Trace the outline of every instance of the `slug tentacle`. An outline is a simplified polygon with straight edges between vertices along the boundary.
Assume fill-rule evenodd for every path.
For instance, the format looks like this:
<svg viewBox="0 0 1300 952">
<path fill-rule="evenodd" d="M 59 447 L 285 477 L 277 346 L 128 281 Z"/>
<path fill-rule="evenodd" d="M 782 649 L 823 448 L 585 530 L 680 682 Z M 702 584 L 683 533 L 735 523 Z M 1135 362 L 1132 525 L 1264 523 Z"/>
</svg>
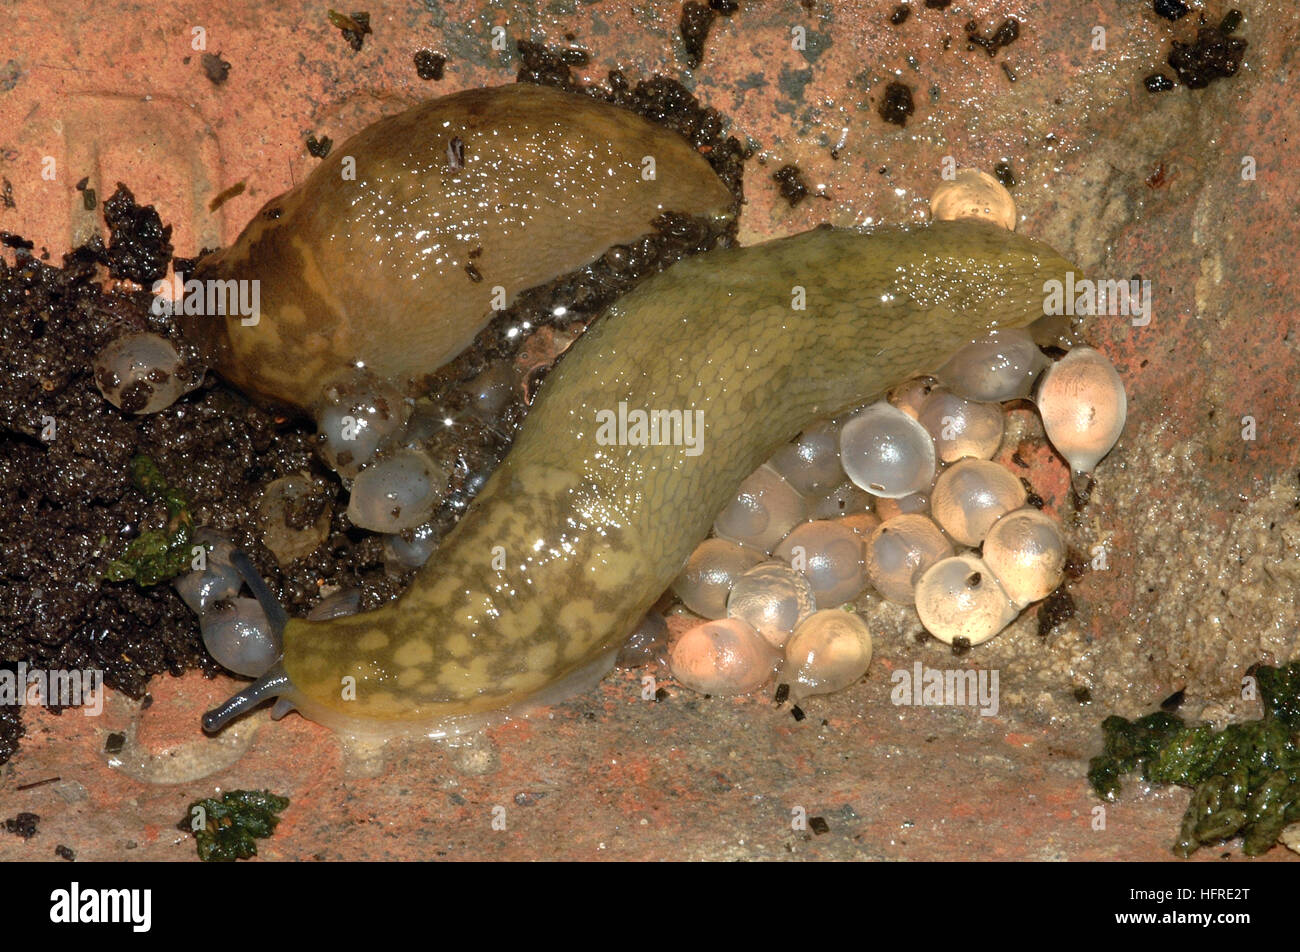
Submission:
<svg viewBox="0 0 1300 952">
<path fill-rule="evenodd" d="M 376 611 L 320 622 L 288 621 L 281 666 L 204 720 L 216 727 L 274 693 L 287 698 L 306 716 L 356 734 L 449 733 L 579 688 L 612 659 L 613 652 L 675 577 L 741 480 L 811 421 L 866 403 L 914 374 L 933 372 L 959 347 L 998 328 L 1027 326 L 1043 314 L 1045 283 L 1076 269 L 1044 244 L 979 221 L 951 221 L 909 230 L 884 229 L 870 233 L 824 229 L 747 248 L 716 250 L 680 262 L 621 299 L 581 337 L 546 380 L 509 454 L 402 597 Z M 636 429 L 651 414 L 665 430 Z"/>
<path fill-rule="evenodd" d="M 232 551 L 231 563 L 258 602 L 266 616 L 269 636 L 277 649 L 282 650 L 284 630 L 288 620 L 288 616 L 278 598 L 272 593 L 246 553 L 239 549 Z"/>
<path fill-rule="evenodd" d="M 203 729 L 209 733 L 216 733 L 237 717 L 247 713 L 269 699 L 280 697 L 291 689 L 291 683 L 281 663 L 277 663 L 258 679 L 228 699 L 222 704 L 204 714 L 202 720 Z M 283 699 L 277 705 L 273 717 L 277 719 L 289 711 L 281 707 Z"/>
</svg>

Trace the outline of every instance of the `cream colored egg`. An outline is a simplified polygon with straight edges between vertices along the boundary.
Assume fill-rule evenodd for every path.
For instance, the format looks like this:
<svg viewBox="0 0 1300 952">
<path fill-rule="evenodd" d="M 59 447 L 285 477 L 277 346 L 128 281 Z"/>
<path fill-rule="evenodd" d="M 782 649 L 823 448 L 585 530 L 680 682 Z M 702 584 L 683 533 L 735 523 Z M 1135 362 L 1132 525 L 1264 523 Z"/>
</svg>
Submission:
<svg viewBox="0 0 1300 952">
<path fill-rule="evenodd" d="M 1073 349 L 1043 374 L 1035 400 L 1049 440 L 1071 466 L 1073 483 L 1077 492 L 1083 492 L 1095 467 L 1113 448 L 1125 426 L 1127 407 L 1124 386 L 1110 361 L 1094 348 L 1082 346 Z"/>
<path fill-rule="evenodd" d="M 1018 609 L 1047 596 L 1061 584 L 1066 558 L 1066 545 L 1061 526 L 1048 515 L 1030 506 L 1007 513 L 996 522 L 985 539 L 982 550 L 984 560 Z"/>
<path fill-rule="evenodd" d="M 749 625 L 739 618 L 728 618 L 704 623 L 688 630 L 673 642 L 668 655 L 670 669 L 674 677 L 685 686 L 700 693 L 719 695 L 747 694 L 760 688 L 770 680 L 780 660 L 781 654 Z"/>
<path fill-rule="evenodd" d="M 935 190 L 930 202 L 932 215 L 935 220 L 944 221 L 971 218 L 986 220 L 1012 231 L 1016 223 L 1016 209 L 1011 194 L 997 179 L 985 172 L 974 169 L 963 169 L 957 172 L 955 179 L 941 182 Z"/>
<path fill-rule="evenodd" d="M 866 622 L 854 612 L 837 609 L 829 609 L 816 612 L 799 625 L 785 648 L 785 660 L 779 680 L 789 685 L 791 694 L 795 701 L 811 695 L 831 693 L 845 688 L 859 680 L 867 672 L 872 656 L 872 640 Z"/>
<path fill-rule="evenodd" d="M 969 553 L 964 553 L 943 560 L 931 566 L 922 576 L 916 588 L 916 607 L 923 625 L 935 638 L 952 645 L 957 638 L 964 638 L 971 646 L 980 644 L 995 636 L 1014 620 L 1018 613 L 985 561 Z"/>
</svg>

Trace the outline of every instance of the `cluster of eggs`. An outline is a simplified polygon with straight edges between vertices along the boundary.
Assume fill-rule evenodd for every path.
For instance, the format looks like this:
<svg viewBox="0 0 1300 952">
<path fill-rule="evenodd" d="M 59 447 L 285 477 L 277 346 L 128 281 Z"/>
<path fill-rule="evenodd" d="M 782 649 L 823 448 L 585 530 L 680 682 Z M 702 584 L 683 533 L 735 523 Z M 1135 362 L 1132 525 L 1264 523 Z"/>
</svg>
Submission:
<svg viewBox="0 0 1300 952">
<path fill-rule="evenodd" d="M 432 552 L 430 519 L 447 496 L 450 475 L 422 449 L 434 432 L 450 423 L 432 404 L 419 404 L 361 370 L 353 379 L 326 386 L 315 410 L 322 459 L 337 472 L 350 493 L 347 513 L 353 525 L 386 535 L 386 546 L 393 561 L 403 567 L 419 567 Z M 115 406 L 138 415 L 161 412 L 203 381 L 203 368 L 186 365 L 171 342 L 154 333 L 130 333 L 109 343 L 95 358 L 94 379 L 104 397 Z M 491 426 L 520 387 L 517 371 L 508 365 L 493 365 L 470 384 L 470 403 L 466 412 Z M 266 487 L 267 505 L 281 505 L 301 489 L 288 478 Z M 310 550 L 320 539 L 315 536 L 307 546 Z"/>
<path fill-rule="evenodd" d="M 274 665 L 281 655 L 287 615 L 246 554 L 220 533 L 204 527 L 195 534 L 196 567 L 171 581 L 180 598 L 199 616 L 201 637 L 208 652 L 221 665 L 234 673 L 253 678 L 260 677 Z M 337 588 L 320 601 L 307 616 L 308 620 L 319 621 L 355 614 L 359 610 L 361 593 L 356 587 Z M 246 587 L 252 597 L 242 593 Z"/>
<path fill-rule="evenodd" d="M 385 550 L 392 562 L 402 568 L 418 568 L 430 557 L 439 540 L 430 520 L 447 499 L 452 473 L 430 455 L 429 448 L 436 443 L 436 435 L 456 422 L 438 404 L 403 397 L 394 387 L 360 371 L 350 382 L 328 386 L 315 410 L 322 459 L 337 473 L 350 493 L 347 515 L 355 526 L 384 534 Z M 464 418 L 492 429 L 523 386 L 518 369 L 507 363 L 491 364 L 466 384 L 468 402 L 461 413 Z M 472 472 L 470 484 L 481 484 L 487 472 Z"/>
<path fill-rule="evenodd" d="M 1090 347 L 1077 347 L 1052 364 L 1025 329 L 996 331 L 962 349 L 932 376 L 911 378 L 877 403 L 807 429 L 749 476 L 714 522 L 712 537 L 697 547 L 672 589 L 688 610 L 708 620 L 683 633 L 669 648 L 669 665 L 679 682 L 707 694 L 740 694 L 757 690 L 776 673 L 796 697 L 837 690 L 863 676 L 872 656 L 866 624 L 847 607 L 869 586 L 890 602 L 914 607 L 924 628 L 946 644 L 978 645 L 1005 629 L 1024 608 L 1050 594 L 1062 581 L 1067 546 L 1059 523 L 1028 503 L 1024 483 L 992 459 L 1003 441 L 1004 404 L 1032 396 L 1049 440 L 1083 480 L 1118 439 L 1127 412 L 1123 386 L 1108 359 Z"/>
</svg>

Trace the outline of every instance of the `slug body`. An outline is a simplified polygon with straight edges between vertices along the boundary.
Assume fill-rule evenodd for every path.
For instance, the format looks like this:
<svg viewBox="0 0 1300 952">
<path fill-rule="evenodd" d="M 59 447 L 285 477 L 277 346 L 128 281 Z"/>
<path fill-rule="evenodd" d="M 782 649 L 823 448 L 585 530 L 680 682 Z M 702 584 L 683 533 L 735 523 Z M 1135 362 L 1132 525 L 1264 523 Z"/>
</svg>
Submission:
<svg viewBox="0 0 1300 952">
<path fill-rule="evenodd" d="M 742 478 L 810 421 L 871 400 L 913 374 L 933 370 L 958 347 L 992 328 L 1027 325 L 1043 314 L 1043 283 L 1073 268 L 1046 245 L 981 222 L 959 221 L 868 234 L 824 229 L 747 248 L 716 250 L 680 262 L 626 295 L 574 345 L 545 382 L 509 454 L 404 596 L 377 611 L 320 623 L 290 620 L 281 665 L 246 694 L 245 702 L 277 694 L 315 721 L 355 734 L 445 733 L 576 687 L 579 673 L 600 667 L 672 581 Z M 701 441 L 694 456 L 683 445 L 609 445 L 599 437 L 598 413 L 617 412 L 621 402 L 631 410 L 701 411 Z M 802 292 L 807 309 L 791 307 Z"/>
<path fill-rule="evenodd" d="M 311 409 L 325 385 L 361 366 L 407 395 L 418 395 L 421 380 L 464 349 L 492 316 L 521 292 L 589 264 L 612 246 L 652 232 L 654 219 L 665 212 L 724 219 L 732 213 L 733 196 L 687 140 L 617 106 L 550 88 L 519 84 L 451 94 L 377 121 L 332 150 L 302 184 L 267 203 L 230 248 L 204 259 L 194 277 L 209 281 L 258 281 L 259 312 L 255 324 L 238 314 L 202 316 L 188 328 L 212 350 L 218 369 L 239 388 L 277 401 Z"/>
</svg>

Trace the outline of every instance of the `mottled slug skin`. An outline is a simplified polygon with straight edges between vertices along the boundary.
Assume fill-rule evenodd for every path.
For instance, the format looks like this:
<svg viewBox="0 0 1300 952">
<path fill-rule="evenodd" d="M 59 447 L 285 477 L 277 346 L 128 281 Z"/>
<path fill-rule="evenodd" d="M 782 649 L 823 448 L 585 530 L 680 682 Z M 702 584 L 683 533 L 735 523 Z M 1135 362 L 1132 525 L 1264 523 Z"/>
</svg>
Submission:
<svg viewBox="0 0 1300 952">
<path fill-rule="evenodd" d="M 309 717 L 345 731 L 364 734 L 437 733 L 471 716 L 518 706 L 616 647 L 671 582 L 739 482 L 806 423 L 872 399 L 912 374 L 934 370 L 961 344 L 991 328 L 1026 325 L 1042 314 L 1044 283 L 1073 267 L 1043 243 L 983 223 L 960 221 L 866 234 L 826 229 L 743 249 L 717 250 L 680 262 L 628 294 L 585 334 L 547 379 L 509 455 L 404 596 L 378 611 L 327 622 L 290 621 L 283 662 L 293 687 L 282 695 Z M 596 440 L 596 412 L 616 409 L 621 400 L 631 409 L 703 410 L 703 452 L 688 457 L 680 446 L 601 446 Z M 791 309 L 795 286 L 805 289 L 807 310 Z M 355 699 L 344 699 L 347 677 L 355 678 Z"/>
<path fill-rule="evenodd" d="M 201 318 L 189 327 L 214 350 L 219 371 L 242 389 L 304 408 L 313 406 L 324 385 L 360 363 L 404 392 L 417 393 L 421 380 L 464 349 L 492 315 L 494 287 L 504 288 L 506 305 L 517 293 L 583 267 L 615 244 L 631 241 L 653 230 L 652 221 L 664 211 L 710 217 L 731 215 L 733 196 L 685 139 L 622 108 L 556 89 L 519 84 L 451 94 L 377 121 L 334 149 L 300 186 L 268 202 L 230 248 L 203 261 L 195 276 L 201 279 L 260 281 L 261 323 L 243 327 L 238 316 Z M 654 159 L 654 178 L 643 177 L 644 158 Z M 348 161 L 355 160 L 355 181 L 343 177 Z"/>
</svg>

